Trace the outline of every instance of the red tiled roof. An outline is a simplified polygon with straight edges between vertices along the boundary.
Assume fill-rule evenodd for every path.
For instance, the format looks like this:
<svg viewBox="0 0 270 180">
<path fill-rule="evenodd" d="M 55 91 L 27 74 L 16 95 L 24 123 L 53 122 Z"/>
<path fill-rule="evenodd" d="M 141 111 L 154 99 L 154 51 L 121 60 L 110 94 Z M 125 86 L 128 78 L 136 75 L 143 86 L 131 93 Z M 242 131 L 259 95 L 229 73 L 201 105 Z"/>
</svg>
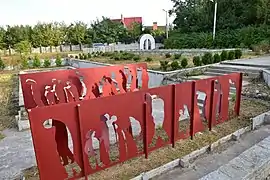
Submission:
<svg viewBox="0 0 270 180">
<path fill-rule="evenodd" d="M 128 28 L 132 28 L 131 27 L 134 22 L 141 24 L 142 24 L 142 17 L 126 17 L 128 18 L 123 18 L 123 21 L 125 22 L 122 22 L 122 19 L 111 19 L 111 21 L 116 22 L 121 22 Z"/>
<path fill-rule="evenodd" d="M 142 17 L 130 17 L 128 18 L 124 18 L 124 23 L 127 28 L 130 28 L 134 22 L 141 24 L 142 24 Z"/>
</svg>

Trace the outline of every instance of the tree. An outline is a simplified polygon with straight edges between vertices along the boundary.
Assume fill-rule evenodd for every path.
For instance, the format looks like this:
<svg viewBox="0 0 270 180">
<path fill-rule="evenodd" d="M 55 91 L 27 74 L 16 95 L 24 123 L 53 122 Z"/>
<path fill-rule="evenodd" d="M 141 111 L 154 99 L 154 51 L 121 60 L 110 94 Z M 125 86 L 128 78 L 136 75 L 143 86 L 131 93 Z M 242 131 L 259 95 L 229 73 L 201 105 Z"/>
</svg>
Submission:
<svg viewBox="0 0 270 180">
<path fill-rule="evenodd" d="M 101 21 L 97 20 L 91 25 L 93 32 L 93 42 L 104 43 L 112 43 L 119 42 L 119 41 L 123 42 L 129 38 L 129 34 L 127 30 L 121 23 L 117 22 L 112 22 L 110 19 L 103 17 Z"/>
<path fill-rule="evenodd" d="M 29 43 L 26 39 L 25 41 L 21 41 L 18 43 L 14 45 L 15 50 L 22 55 L 23 54 L 28 55 L 26 54 L 30 53 L 31 49 L 31 46 L 30 41 Z"/>
<path fill-rule="evenodd" d="M 127 31 L 131 34 L 130 35 L 134 41 L 138 41 L 139 38 L 142 34 L 142 24 L 140 23 L 135 22 L 133 23 L 132 24 L 129 30 Z"/>
<path fill-rule="evenodd" d="M 5 67 L 5 65 L 2 59 L 1 58 L 0 56 L 0 68 L 2 71 Z"/>
<path fill-rule="evenodd" d="M 0 49 L 2 49 L 6 48 L 6 44 L 4 43 L 5 39 L 5 34 L 6 32 L 4 28 L 2 27 L 0 27 Z"/>
<path fill-rule="evenodd" d="M 66 38 L 67 42 L 75 45 L 80 45 L 85 42 L 85 38 L 87 35 L 87 25 L 84 23 L 80 21 L 79 22 L 75 22 L 75 24 L 71 24 L 67 29 L 67 34 Z"/>
</svg>

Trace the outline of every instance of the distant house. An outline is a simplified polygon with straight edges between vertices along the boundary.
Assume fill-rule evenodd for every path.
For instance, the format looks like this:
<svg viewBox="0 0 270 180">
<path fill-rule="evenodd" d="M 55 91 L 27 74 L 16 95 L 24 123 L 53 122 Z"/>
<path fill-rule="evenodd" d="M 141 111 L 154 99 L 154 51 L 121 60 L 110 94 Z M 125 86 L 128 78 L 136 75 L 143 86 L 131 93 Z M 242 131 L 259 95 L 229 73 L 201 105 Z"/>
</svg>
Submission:
<svg viewBox="0 0 270 180">
<path fill-rule="evenodd" d="M 157 22 L 153 22 L 153 25 L 151 26 L 144 26 L 144 28 L 152 30 L 161 30 L 165 32 L 166 30 L 166 26 L 158 26 Z"/>
<path fill-rule="evenodd" d="M 119 22 L 123 24 L 125 28 L 129 29 L 133 29 L 132 28 L 133 23 L 137 23 L 142 24 L 142 17 L 123 17 L 123 16 L 122 14 L 120 19 L 111 19 L 111 21 L 115 22 Z"/>
</svg>

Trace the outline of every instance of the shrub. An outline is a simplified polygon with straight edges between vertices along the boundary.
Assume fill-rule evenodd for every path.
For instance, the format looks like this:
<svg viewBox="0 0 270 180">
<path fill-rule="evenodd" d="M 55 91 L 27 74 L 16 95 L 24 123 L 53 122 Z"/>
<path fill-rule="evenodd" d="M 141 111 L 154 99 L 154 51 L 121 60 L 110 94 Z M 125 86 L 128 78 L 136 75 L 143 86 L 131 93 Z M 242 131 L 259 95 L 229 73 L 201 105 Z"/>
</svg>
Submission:
<svg viewBox="0 0 270 180">
<path fill-rule="evenodd" d="M 183 58 L 181 62 L 181 66 L 184 68 L 186 68 L 188 64 L 188 59 L 187 58 Z"/>
<path fill-rule="evenodd" d="M 137 62 L 142 58 L 138 55 L 137 55 L 133 57 L 133 59 L 136 63 Z"/>
<path fill-rule="evenodd" d="M 221 58 L 219 54 L 215 54 L 213 58 L 214 58 L 214 63 L 219 63 L 221 60 Z"/>
<path fill-rule="evenodd" d="M 235 57 L 236 59 L 240 59 L 242 56 L 242 51 L 240 49 L 236 49 L 235 52 Z"/>
<path fill-rule="evenodd" d="M 38 55 L 36 55 L 34 56 L 33 65 L 34 68 L 39 68 L 41 65 L 40 59 Z"/>
<path fill-rule="evenodd" d="M 213 61 L 213 57 L 211 53 L 208 52 L 204 54 L 202 58 L 202 62 L 204 65 L 211 64 Z"/>
<path fill-rule="evenodd" d="M 145 61 L 148 62 L 150 62 L 154 60 L 150 57 L 147 57 Z"/>
<path fill-rule="evenodd" d="M 114 60 L 119 61 L 120 60 L 120 56 L 119 55 L 115 55 L 117 56 L 114 56 Z"/>
<path fill-rule="evenodd" d="M 224 50 L 223 50 L 220 56 L 221 57 L 221 61 L 224 61 L 228 59 L 228 52 Z"/>
<path fill-rule="evenodd" d="M 180 66 L 178 61 L 174 61 L 170 64 L 172 69 L 172 70 L 176 70 L 181 68 L 181 66 Z"/>
<path fill-rule="evenodd" d="M 160 61 L 160 65 L 162 70 L 165 71 L 167 71 L 167 69 L 169 65 L 169 61 L 165 60 L 166 61 Z"/>
<path fill-rule="evenodd" d="M 78 56 L 75 56 L 75 59 L 78 59 Z"/>
<path fill-rule="evenodd" d="M 89 52 L 87 55 L 87 59 L 88 57 L 89 59 L 93 57 L 92 56 Z"/>
<path fill-rule="evenodd" d="M 22 58 L 21 67 L 23 69 L 28 69 L 29 68 L 28 59 L 24 56 L 20 57 Z"/>
<path fill-rule="evenodd" d="M 232 60 L 235 59 L 235 51 L 229 51 L 228 56 L 228 60 Z"/>
<path fill-rule="evenodd" d="M 87 54 L 83 54 L 83 59 L 85 59 L 85 61 L 88 57 L 88 55 Z"/>
<path fill-rule="evenodd" d="M 81 61 L 84 57 L 84 55 L 83 54 L 79 54 L 79 59 L 81 59 Z"/>
<path fill-rule="evenodd" d="M 193 64 L 196 66 L 201 66 L 202 64 L 200 56 L 194 56 L 193 59 Z"/>
<path fill-rule="evenodd" d="M 181 54 L 175 54 L 174 56 L 174 60 L 175 58 L 176 60 L 181 58 Z"/>
<path fill-rule="evenodd" d="M 167 58 L 171 58 L 171 54 L 170 53 L 166 53 L 165 56 Z"/>
<path fill-rule="evenodd" d="M 47 68 L 51 66 L 51 63 L 49 59 L 47 57 L 44 61 L 43 65 L 46 69 Z"/>
<path fill-rule="evenodd" d="M 5 65 L 2 59 L 1 58 L 0 56 L 0 68 L 2 71 L 5 67 Z"/>
<path fill-rule="evenodd" d="M 59 57 L 59 53 L 56 58 L 56 62 L 55 60 L 56 66 L 60 67 L 58 66 L 62 66 L 62 60 L 60 56 Z"/>
</svg>

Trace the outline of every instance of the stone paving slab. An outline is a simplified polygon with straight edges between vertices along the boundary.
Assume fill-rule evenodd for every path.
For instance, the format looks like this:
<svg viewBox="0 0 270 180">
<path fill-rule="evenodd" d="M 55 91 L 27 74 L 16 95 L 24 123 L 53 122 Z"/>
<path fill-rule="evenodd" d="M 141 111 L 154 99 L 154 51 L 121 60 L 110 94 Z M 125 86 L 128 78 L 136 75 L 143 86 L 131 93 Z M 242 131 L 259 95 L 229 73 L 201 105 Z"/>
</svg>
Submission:
<svg viewBox="0 0 270 180">
<path fill-rule="evenodd" d="M 265 168 L 268 168 L 268 164 L 270 161 L 270 136 L 260 142 L 247 150 L 234 159 L 232 160 L 227 164 L 222 166 L 215 171 L 207 175 L 200 179 L 201 180 L 215 180 L 218 176 L 222 177 L 222 179 L 226 180 L 251 179 L 256 176 L 257 176 L 256 172 L 261 170 Z"/>
<path fill-rule="evenodd" d="M 4 139 L 0 140 L 0 180 L 4 180 L 13 179 L 15 176 L 20 174 L 22 169 L 23 170 L 29 168 L 35 165 L 36 163 L 35 159 L 35 155 L 33 147 L 31 135 L 30 131 L 19 132 L 18 133 L 16 129 L 13 129 L 9 130 L 4 130 L 2 133 L 6 136 Z"/>
</svg>

